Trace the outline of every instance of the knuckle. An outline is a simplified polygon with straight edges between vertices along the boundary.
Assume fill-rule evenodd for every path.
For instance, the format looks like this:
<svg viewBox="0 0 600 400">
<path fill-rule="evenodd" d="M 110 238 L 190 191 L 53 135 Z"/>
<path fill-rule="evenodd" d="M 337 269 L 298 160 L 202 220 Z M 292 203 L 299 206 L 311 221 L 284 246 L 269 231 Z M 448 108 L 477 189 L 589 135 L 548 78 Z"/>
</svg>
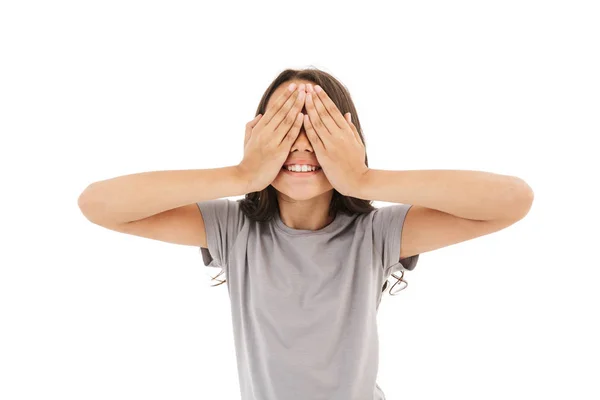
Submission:
<svg viewBox="0 0 600 400">
<path fill-rule="evenodd" d="M 292 94 L 289 98 L 283 99 L 281 101 L 279 105 L 280 109 L 280 111 L 284 111 L 285 109 L 290 107 L 290 104 L 294 104 L 293 103 L 295 99 L 295 94 Z"/>
<path fill-rule="evenodd" d="M 289 125 L 290 125 L 294 122 L 295 118 L 295 114 L 293 113 L 289 113 L 285 116 L 284 120 L 284 124 Z"/>
<path fill-rule="evenodd" d="M 284 99 L 280 99 L 275 103 L 274 108 L 274 110 L 279 110 L 280 113 L 283 107 L 284 107 L 285 101 Z"/>
</svg>

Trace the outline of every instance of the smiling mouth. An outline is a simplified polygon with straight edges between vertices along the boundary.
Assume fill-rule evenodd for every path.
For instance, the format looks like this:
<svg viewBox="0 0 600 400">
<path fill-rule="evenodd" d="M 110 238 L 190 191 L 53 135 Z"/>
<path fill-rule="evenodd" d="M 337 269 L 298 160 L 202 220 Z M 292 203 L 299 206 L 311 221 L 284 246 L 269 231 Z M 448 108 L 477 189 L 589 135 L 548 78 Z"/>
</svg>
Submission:
<svg viewBox="0 0 600 400">
<path fill-rule="evenodd" d="M 300 172 L 292 171 L 288 170 L 287 167 L 282 167 L 282 171 L 293 176 L 308 176 L 315 175 L 321 172 L 323 170 L 319 167 L 317 168 L 313 171 Z"/>
<path fill-rule="evenodd" d="M 316 166 L 315 170 L 317 171 L 321 169 L 321 167 L 320 166 Z M 282 169 L 288 170 L 287 166 L 282 166 Z M 292 172 L 298 172 L 294 170 L 291 170 L 293 171 L 289 171 Z M 314 172 L 312 171 L 305 171 L 308 172 Z M 301 170 L 300 172 L 302 172 Z"/>
</svg>

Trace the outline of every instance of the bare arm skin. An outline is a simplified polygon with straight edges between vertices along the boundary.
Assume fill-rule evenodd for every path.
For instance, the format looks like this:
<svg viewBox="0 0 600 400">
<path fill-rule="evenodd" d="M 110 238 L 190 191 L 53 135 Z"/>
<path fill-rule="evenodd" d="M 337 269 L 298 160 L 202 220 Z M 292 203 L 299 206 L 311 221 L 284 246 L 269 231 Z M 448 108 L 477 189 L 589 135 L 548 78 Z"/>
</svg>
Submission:
<svg viewBox="0 0 600 400">
<path fill-rule="evenodd" d="M 78 199 L 78 206 L 86 218 L 93 223 L 120 232 L 177 244 L 206 247 L 206 235 L 202 216 L 196 202 L 246 194 L 249 178 L 237 165 L 219 168 L 188 170 L 153 171 L 121 176 L 92 183 L 82 192 Z"/>
</svg>

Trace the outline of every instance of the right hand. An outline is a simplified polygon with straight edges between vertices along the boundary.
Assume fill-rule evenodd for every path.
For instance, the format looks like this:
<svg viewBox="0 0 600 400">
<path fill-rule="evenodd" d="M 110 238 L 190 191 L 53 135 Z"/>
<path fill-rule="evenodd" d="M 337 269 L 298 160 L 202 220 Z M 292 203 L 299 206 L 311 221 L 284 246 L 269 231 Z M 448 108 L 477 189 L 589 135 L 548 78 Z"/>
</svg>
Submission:
<svg viewBox="0 0 600 400">
<path fill-rule="evenodd" d="M 279 173 L 289 154 L 290 149 L 299 134 L 304 119 L 300 112 L 304 106 L 305 92 L 303 83 L 292 92 L 287 89 L 282 93 L 266 111 L 263 116 L 258 116 L 246 124 L 243 159 L 238 166 L 248 182 L 247 193 L 261 191 L 273 182 Z"/>
</svg>

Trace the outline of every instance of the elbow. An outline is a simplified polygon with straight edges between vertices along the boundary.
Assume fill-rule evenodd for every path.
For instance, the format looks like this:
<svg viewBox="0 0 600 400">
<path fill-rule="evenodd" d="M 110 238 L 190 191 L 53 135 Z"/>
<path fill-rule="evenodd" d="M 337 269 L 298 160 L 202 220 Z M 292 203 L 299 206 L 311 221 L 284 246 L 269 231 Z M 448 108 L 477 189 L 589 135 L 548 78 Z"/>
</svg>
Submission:
<svg viewBox="0 0 600 400">
<path fill-rule="evenodd" d="M 86 207 L 89 202 L 91 196 L 90 195 L 92 187 L 94 184 L 92 183 L 87 186 L 80 194 L 77 201 L 79 208 L 83 211 L 84 207 Z"/>
<path fill-rule="evenodd" d="M 516 216 L 519 220 L 525 217 L 529 212 L 533 204 L 534 196 L 533 189 L 523 180 L 517 177 L 518 183 L 518 190 L 515 191 L 514 202 L 514 212 Z"/>
<path fill-rule="evenodd" d="M 94 199 L 92 190 L 93 184 L 90 184 L 79 196 L 77 200 L 77 204 L 81 212 L 90 222 L 94 222 L 95 220 L 93 216 L 94 215 L 94 211 L 97 207 L 98 201 Z"/>
</svg>

